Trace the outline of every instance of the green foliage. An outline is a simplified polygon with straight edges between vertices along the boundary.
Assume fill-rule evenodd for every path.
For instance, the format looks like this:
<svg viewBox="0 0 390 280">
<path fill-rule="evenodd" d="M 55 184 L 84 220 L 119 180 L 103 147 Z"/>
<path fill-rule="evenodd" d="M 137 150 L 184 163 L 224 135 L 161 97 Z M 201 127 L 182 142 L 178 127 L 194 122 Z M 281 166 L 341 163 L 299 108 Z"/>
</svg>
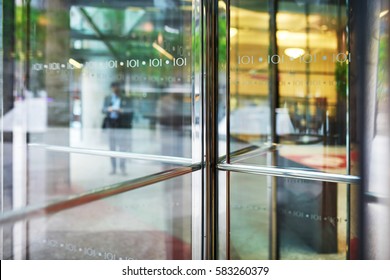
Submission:
<svg viewBox="0 0 390 280">
<path fill-rule="evenodd" d="M 379 102 L 388 96 L 388 92 L 389 82 L 388 78 L 389 72 L 388 66 L 389 56 L 389 48 L 388 43 L 389 39 L 388 35 L 384 36 L 381 36 L 379 44 L 379 52 L 378 57 L 379 55 L 378 68 L 378 72 L 377 93 L 377 98 Z"/>
<path fill-rule="evenodd" d="M 219 63 L 226 63 L 226 42 L 227 44 L 226 38 L 227 34 L 226 27 L 226 17 L 223 16 L 223 17 L 220 16 L 218 20 L 218 33 L 219 40 L 218 45 L 219 59 Z"/>
<path fill-rule="evenodd" d="M 336 83 L 336 91 L 339 97 L 346 98 L 347 94 L 347 76 L 348 64 L 345 62 L 337 62 L 336 65 L 335 73 Z"/>
<path fill-rule="evenodd" d="M 31 7 L 29 17 L 27 17 L 27 10 L 26 6 L 16 6 L 15 11 L 14 27 L 15 29 L 14 33 L 15 39 L 15 53 L 14 58 L 17 60 L 23 60 L 26 58 L 27 46 L 27 42 L 29 42 L 30 48 L 30 59 L 38 58 L 42 56 L 44 52 L 46 43 L 46 35 L 49 25 L 51 30 L 60 29 L 69 26 L 69 14 L 65 11 L 58 11 L 47 14 L 46 11 L 39 10 Z M 30 37 L 27 39 L 27 29 L 30 33 Z"/>
</svg>

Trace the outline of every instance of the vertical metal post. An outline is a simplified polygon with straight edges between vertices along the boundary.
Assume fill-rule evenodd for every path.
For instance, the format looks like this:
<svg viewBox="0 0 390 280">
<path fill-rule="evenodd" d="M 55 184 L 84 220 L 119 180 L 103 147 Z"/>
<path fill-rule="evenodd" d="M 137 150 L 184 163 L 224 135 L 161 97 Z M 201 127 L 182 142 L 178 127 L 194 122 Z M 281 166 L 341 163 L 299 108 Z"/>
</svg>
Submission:
<svg viewBox="0 0 390 280">
<path fill-rule="evenodd" d="M 202 69 L 204 60 L 203 55 L 203 33 L 202 28 L 203 22 L 201 6 L 203 5 L 201 0 L 193 0 L 192 29 L 193 46 L 192 51 L 192 66 L 191 70 L 192 76 L 192 94 L 191 98 L 192 102 L 192 152 L 192 158 L 194 162 L 201 162 L 203 158 L 203 154 L 202 111 L 202 100 L 203 84 Z M 203 171 L 192 173 L 192 243 L 192 259 L 199 260 L 203 258 L 203 240 L 202 236 L 203 232 Z"/>
<path fill-rule="evenodd" d="M 350 124 L 351 124 L 351 116 L 350 112 L 351 108 L 350 103 L 350 69 L 349 71 L 351 61 L 348 62 L 346 77 L 347 82 L 346 91 L 346 139 L 346 171 L 348 175 L 352 175 L 351 162 L 351 134 L 352 132 Z M 352 209 L 352 202 L 351 185 L 347 183 L 346 188 L 347 195 L 346 200 L 346 214 L 347 218 L 346 233 L 346 246 L 347 244 L 346 258 L 347 260 L 351 259 L 351 245 Z M 346 48 L 349 54 L 350 52 L 350 15 L 350 4 L 349 0 L 345 0 L 347 23 L 345 33 L 346 31 Z M 339 9 L 339 23 L 341 20 L 342 15 L 341 12 L 341 6 Z"/>
<path fill-rule="evenodd" d="M 0 74 L 0 120 L 0 165 L 0 212 L 2 213 L 4 210 L 4 189 L 3 178 L 4 162 L 3 155 L 4 157 L 3 128 L 3 72 L 4 74 L 3 65 L 3 30 L 1 30 L 0 33 Z M 0 227 L 0 259 L 4 259 L 4 253 L 3 255 L 4 246 L 4 242 L 3 227 Z M 3 2 L 4 1 L 0 0 L 0 24 L 3 28 Z"/>
<path fill-rule="evenodd" d="M 226 162 L 230 164 L 230 0 L 226 0 L 226 61 L 226 88 L 225 111 L 226 117 L 225 115 L 226 121 Z M 230 238 L 230 192 L 230 172 L 226 172 L 226 259 L 229 260 L 231 259 Z"/>
<path fill-rule="evenodd" d="M 367 60 L 366 39 L 367 26 L 366 3 L 354 0 L 351 0 L 351 9 L 352 13 L 351 18 L 351 26 L 352 46 L 351 51 L 354 55 L 354 60 L 351 66 L 351 74 L 353 77 L 353 82 L 357 84 L 352 86 L 356 89 L 357 100 L 356 109 L 359 114 L 357 114 L 357 123 L 364 124 L 365 123 L 366 109 L 364 105 L 365 99 L 365 89 L 366 85 L 365 78 L 367 73 L 365 64 Z M 366 153 L 364 152 L 365 146 L 363 142 L 366 136 L 366 132 L 363 125 L 357 133 L 357 137 L 360 141 L 359 154 L 360 156 L 359 161 L 361 164 L 360 168 L 361 186 L 359 192 L 359 219 L 358 232 L 359 244 L 357 250 L 357 258 L 362 259 L 365 248 L 364 238 L 364 216 L 365 212 L 363 208 L 364 200 L 364 185 L 366 185 L 366 175 L 363 164 L 366 162 Z"/>
<path fill-rule="evenodd" d="M 279 101 L 279 90 L 278 67 L 276 63 L 272 63 L 272 58 L 269 67 L 269 88 L 270 118 L 271 122 L 270 141 L 277 144 L 278 140 L 276 129 L 276 111 Z M 277 181 L 275 177 L 271 177 L 270 206 L 270 214 L 269 221 L 270 225 L 269 238 L 270 241 L 269 246 L 269 255 L 270 259 L 279 259 L 278 236 L 277 211 Z M 270 18 L 269 23 L 270 49 L 270 56 L 278 54 L 277 41 L 276 33 L 277 29 L 276 17 L 277 11 L 277 0 L 269 0 L 269 12 Z M 274 152 L 271 156 L 272 158 L 271 166 L 277 166 L 277 156 Z"/>
<path fill-rule="evenodd" d="M 218 53 L 218 0 L 211 0 L 209 1 L 204 1 L 205 21 L 206 25 L 205 36 L 206 45 L 205 46 L 205 83 L 205 98 L 204 109 L 205 131 L 205 174 L 206 178 L 205 191 L 205 230 L 206 246 L 205 259 L 217 259 L 218 245 L 217 234 L 218 236 L 218 192 L 217 171 L 216 167 L 218 158 L 218 151 L 217 147 L 218 141 L 218 134 L 217 130 L 218 126 Z"/>
</svg>

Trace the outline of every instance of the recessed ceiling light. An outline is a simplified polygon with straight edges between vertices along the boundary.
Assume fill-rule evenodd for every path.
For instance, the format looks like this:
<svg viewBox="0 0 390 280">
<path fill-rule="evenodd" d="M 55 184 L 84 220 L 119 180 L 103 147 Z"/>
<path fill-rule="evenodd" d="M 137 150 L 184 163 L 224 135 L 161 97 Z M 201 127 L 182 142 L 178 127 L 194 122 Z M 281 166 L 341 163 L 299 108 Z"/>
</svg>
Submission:
<svg viewBox="0 0 390 280">
<path fill-rule="evenodd" d="M 299 48 L 289 48 L 285 49 L 284 53 L 288 56 L 294 59 L 295 59 L 303 55 L 306 52 L 303 49 Z"/>
</svg>

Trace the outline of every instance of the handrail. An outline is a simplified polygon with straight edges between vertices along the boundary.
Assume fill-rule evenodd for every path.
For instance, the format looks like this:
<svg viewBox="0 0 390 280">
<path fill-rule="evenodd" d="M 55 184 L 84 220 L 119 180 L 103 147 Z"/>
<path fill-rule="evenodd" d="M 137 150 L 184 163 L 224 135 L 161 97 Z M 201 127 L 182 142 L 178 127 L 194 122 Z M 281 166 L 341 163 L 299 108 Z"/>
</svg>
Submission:
<svg viewBox="0 0 390 280">
<path fill-rule="evenodd" d="M 147 176 L 126 181 L 116 184 L 96 189 L 83 193 L 75 195 L 71 195 L 59 200 L 50 202 L 40 205 L 30 206 L 17 210 L 10 211 L 0 215 L 0 225 L 17 222 L 37 217 L 50 215 L 61 211 L 84 205 L 91 202 L 106 198 L 129 191 L 149 185 L 196 171 L 201 169 L 201 164 L 195 164 L 185 167 L 180 167 L 152 174 Z"/>
<path fill-rule="evenodd" d="M 321 181 L 341 183 L 356 184 L 360 184 L 360 177 L 351 175 L 335 174 L 328 173 L 322 172 L 301 170 L 295 169 L 289 169 L 273 167 L 254 166 L 241 164 L 230 164 L 222 163 L 217 165 L 220 170 L 247 173 L 261 175 L 283 177 L 295 178 L 311 180 L 316 181 Z"/>
<path fill-rule="evenodd" d="M 267 152 L 273 151 L 276 147 L 278 145 L 274 144 L 267 144 L 269 145 L 259 146 L 253 145 L 249 146 L 230 152 L 230 163 L 238 162 L 244 160 L 257 156 L 261 155 Z M 219 158 L 219 163 L 227 163 L 227 156 L 225 155 L 220 157 Z"/>
<path fill-rule="evenodd" d="M 374 203 L 385 204 L 385 205 L 390 202 L 390 197 L 386 196 L 385 195 L 372 192 L 364 192 L 364 199 L 369 203 Z"/>
<path fill-rule="evenodd" d="M 180 165 L 189 165 L 193 163 L 191 158 L 177 157 L 157 155 L 142 154 L 116 151 L 107 151 L 95 149 L 82 148 L 51 145 L 35 143 L 31 143 L 27 146 L 34 147 L 43 148 L 47 150 L 62 152 L 74 153 L 91 155 L 98 156 L 107 156 L 112 157 L 133 159 L 142 160 L 155 161 L 163 163 L 168 163 Z"/>
</svg>

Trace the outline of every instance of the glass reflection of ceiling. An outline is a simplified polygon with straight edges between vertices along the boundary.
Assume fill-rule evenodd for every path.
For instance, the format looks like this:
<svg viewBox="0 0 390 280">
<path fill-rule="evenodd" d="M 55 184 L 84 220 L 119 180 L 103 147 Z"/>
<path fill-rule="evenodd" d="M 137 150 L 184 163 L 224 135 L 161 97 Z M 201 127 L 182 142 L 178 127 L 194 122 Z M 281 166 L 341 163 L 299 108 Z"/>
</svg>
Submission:
<svg viewBox="0 0 390 280">
<path fill-rule="evenodd" d="M 96 26 L 103 35 L 110 35 L 123 36 L 128 35 L 145 14 L 145 10 L 141 9 L 130 9 L 122 10 L 106 8 L 89 7 L 85 7 L 84 10 L 93 19 Z M 96 35 L 95 31 L 84 17 L 80 10 L 80 7 L 73 6 L 70 11 L 71 17 L 70 24 L 71 30 L 75 31 L 72 37 L 84 35 Z"/>
<path fill-rule="evenodd" d="M 303 48 L 307 47 L 307 42 L 310 42 L 310 47 L 317 49 L 326 49 L 333 50 L 337 48 L 336 32 L 338 24 L 345 25 L 346 16 L 338 17 L 345 14 L 345 6 L 339 6 L 333 5 L 328 1 L 318 1 L 320 5 L 314 5 L 312 0 L 308 8 L 309 14 L 305 16 L 305 5 L 301 5 L 296 1 L 280 1 L 278 6 L 277 21 L 277 27 L 278 31 L 277 35 L 279 47 L 299 47 Z M 239 44 L 245 49 L 245 45 L 252 49 L 254 45 L 262 46 L 266 46 L 270 43 L 268 34 L 269 28 L 269 16 L 268 7 L 258 3 L 249 5 L 249 1 L 232 1 L 233 5 L 231 9 L 231 26 L 239 34 L 231 39 L 233 44 L 239 40 Z"/>
<path fill-rule="evenodd" d="M 184 13 L 191 13 L 192 1 L 188 0 L 147 0 L 139 1 L 135 0 L 99 1 L 92 0 L 82 1 L 72 0 L 70 11 L 70 24 L 73 53 L 77 53 L 81 56 L 112 55 L 116 56 L 121 55 L 139 54 L 142 53 L 147 55 L 155 50 L 151 47 L 158 36 L 163 36 L 174 40 L 180 36 L 182 25 L 182 21 Z"/>
<path fill-rule="evenodd" d="M 71 0 L 71 5 L 78 6 L 99 7 L 106 7 L 113 8 L 122 9 L 126 8 L 130 6 L 135 7 L 148 7 L 153 6 L 154 2 L 154 0 L 109 0 L 105 1 L 99 0 Z"/>
<path fill-rule="evenodd" d="M 289 12 L 298 13 L 302 13 L 305 5 L 307 2 L 316 11 L 324 10 L 323 9 L 324 6 L 333 6 L 342 5 L 346 1 L 340 0 L 278 0 L 278 9 L 281 10 L 287 5 Z M 231 0 L 231 5 L 234 7 L 259 12 L 269 12 L 268 0 L 257 1 L 249 0 Z"/>
</svg>

